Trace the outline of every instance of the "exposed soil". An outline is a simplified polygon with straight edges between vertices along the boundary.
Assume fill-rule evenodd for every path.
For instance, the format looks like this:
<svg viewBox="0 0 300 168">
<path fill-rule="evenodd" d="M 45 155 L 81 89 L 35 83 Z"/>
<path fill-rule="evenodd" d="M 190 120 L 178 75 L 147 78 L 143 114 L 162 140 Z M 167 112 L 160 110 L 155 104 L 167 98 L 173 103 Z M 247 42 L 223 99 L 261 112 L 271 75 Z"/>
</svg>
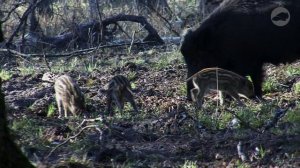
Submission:
<svg viewBox="0 0 300 168">
<path fill-rule="evenodd" d="M 44 70 L 37 71 L 33 74 L 23 76 L 15 69 L 14 73 L 10 80 L 6 81 L 3 86 L 7 105 L 9 109 L 9 120 L 13 129 L 15 121 L 30 120 L 33 127 L 40 128 L 40 132 L 22 132 L 24 129 L 14 130 L 15 138 L 31 161 L 35 162 L 39 161 L 48 166 L 67 162 L 80 162 L 88 167 L 120 166 L 137 167 L 178 167 L 194 163 L 200 167 L 226 167 L 249 166 L 254 167 L 258 166 L 267 167 L 271 166 L 286 167 L 300 167 L 300 137 L 299 132 L 289 132 L 298 127 L 299 123 L 280 122 L 275 127 L 263 132 L 260 127 L 248 128 L 244 125 L 238 128 L 229 127 L 218 129 L 200 122 L 197 114 L 202 112 L 212 116 L 220 113 L 215 110 L 216 105 L 215 94 L 209 94 L 205 99 L 207 110 L 196 112 L 194 104 L 186 100 L 185 92 L 186 66 L 180 59 L 175 59 L 163 68 L 152 68 L 151 65 L 160 60 L 154 57 L 148 64 L 139 64 L 131 62 L 132 58 L 123 57 L 124 64 L 112 67 L 98 68 L 91 72 L 73 71 L 65 72 L 77 80 L 84 93 L 87 100 L 87 109 L 86 118 L 96 118 L 104 115 L 104 121 L 89 122 L 80 125 L 84 118 L 57 119 L 57 108 L 55 115 L 47 118 L 47 112 L 50 104 L 55 104 L 53 83 L 46 83 L 41 80 Z M 101 91 L 112 77 L 118 73 L 130 77 L 131 82 L 135 84 L 134 90 L 136 101 L 140 110 L 140 114 L 135 114 L 130 105 L 126 106 L 125 114 L 120 114 L 116 109 L 114 117 L 109 117 L 105 112 L 105 93 Z M 285 104 L 296 104 L 288 110 L 299 110 L 299 96 L 289 96 L 293 92 L 292 88 L 299 77 L 287 78 L 277 76 L 277 71 L 281 69 L 267 66 L 267 77 L 272 76 L 276 77 L 284 87 L 278 89 L 265 95 L 265 102 L 252 101 L 251 105 L 257 106 L 261 103 L 269 103 L 276 99 L 286 99 L 276 106 L 283 109 Z M 47 156 L 56 145 L 62 143 L 69 137 L 79 132 L 81 127 L 98 124 L 98 130 L 94 127 L 86 129 L 80 134 L 55 150 L 48 158 Z M 241 141 L 242 152 L 247 158 L 244 164 L 239 157 L 237 147 Z M 225 104 L 235 111 L 238 107 L 233 102 Z M 69 163 L 69 167 L 79 167 L 78 165 Z M 227 110 L 220 107 L 219 111 L 223 112 Z"/>
</svg>

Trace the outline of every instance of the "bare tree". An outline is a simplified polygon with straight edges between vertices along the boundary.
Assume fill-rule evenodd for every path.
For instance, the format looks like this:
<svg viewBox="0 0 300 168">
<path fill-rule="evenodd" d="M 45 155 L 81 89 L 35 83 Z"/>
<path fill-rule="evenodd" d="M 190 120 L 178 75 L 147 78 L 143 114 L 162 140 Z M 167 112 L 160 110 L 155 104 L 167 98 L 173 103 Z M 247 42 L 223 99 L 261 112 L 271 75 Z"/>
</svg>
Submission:
<svg viewBox="0 0 300 168">
<path fill-rule="evenodd" d="M 98 4 L 97 0 L 88 0 L 89 6 L 89 19 L 90 21 L 97 20 L 98 20 Z"/>
<path fill-rule="evenodd" d="M 135 0 L 137 8 L 140 13 L 145 13 L 145 12 L 149 14 L 153 13 L 154 11 L 159 13 L 164 16 L 168 19 L 170 19 L 172 16 L 172 12 L 168 4 L 167 0 Z"/>
<path fill-rule="evenodd" d="M 204 18 L 211 13 L 214 9 L 218 7 L 223 0 L 198 0 L 198 6 L 199 12 L 202 18 Z"/>
</svg>

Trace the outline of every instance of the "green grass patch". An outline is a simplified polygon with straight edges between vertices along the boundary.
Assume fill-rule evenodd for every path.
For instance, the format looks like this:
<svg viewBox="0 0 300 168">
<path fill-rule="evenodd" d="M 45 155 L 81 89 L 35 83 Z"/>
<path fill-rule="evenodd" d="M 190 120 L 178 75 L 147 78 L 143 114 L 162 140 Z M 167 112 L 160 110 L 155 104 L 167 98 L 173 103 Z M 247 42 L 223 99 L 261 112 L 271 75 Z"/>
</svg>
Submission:
<svg viewBox="0 0 300 168">
<path fill-rule="evenodd" d="M 231 114 L 227 112 L 222 112 L 219 117 L 220 119 L 217 126 L 218 129 L 225 129 L 233 118 L 232 114 Z"/>
<path fill-rule="evenodd" d="M 300 94 L 300 82 L 299 82 L 295 83 L 295 84 L 293 89 L 295 94 Z"/>
<path fill-rule="evenodd" d="M 137 78 L 137 73 L 135 72 L 130 71 L 127 75 L 128 80 L 131 81 L 132 81 Z"/>
<path fill-rule="evenodd" d="M 247 107 L 243 107 L 235 106 L 231 107 L 231 111 L 232 111 L 238 116 L 237 118 L 242 120 L 244 122 L 248 124 L 246 125 L 242 125 L 238 126 L 242 128 L 245 126 L 247 127 L 248 125 L 252 127 L 253 128 L 261 128 L 265 125 L 266 121 L 273 117 L 273 116 L 272 110 L 273 112 L 276 107 L 276 102 L 278 105 L 278 102 L 273 101 L 275 102 L 265 104 L 265 103 L 260 104 L 258 105 L 254 105 Z M 211 104 L 211 102 L 206 102 L 205 106 L 202 110 L 198 110 L 198 119 L 204 126 L 214 130 L 225 129 L 229 126 L 229 124 L 235 117 L 231 112 L 227 111 L 221 107 L 218 108 L 222 108 L 217 111 L 216 112 L 216 108 L 217 108 L 215 104 Z M 224 106 L 229 106 L 225 104 Z"/>
<path fill-rule="evenodd" d="M 21 66 L 17 68 L 19 69 L 17 70 L 19 70 L 21 75 L 23 76 L 30 75 L 34 74 L 37 70 L 33 67 L 35 66 Z"/>
<path fill-rule="evenodd" d="M 186 160 L 182 166 L 179 167 L 184 168 L 197 168 L 198 167 L 196 161 L 192 161 Z"/>
<path fill-rule="evenodd" d="M 272 111 L 276 108 L 276 103 L 279 103 L 275 101 L 271 103 L 262 103 L 257 106 L 248 107 L 246 108 L 242 108 L 237 114 L 241 117 L 243 121 L 247 122 L 251 127 L 256 128 L 261 128 L 266 122 L 266 121 L 272 117 L 273 117 Z"/>
<path fill-rule="evenodd" d="M 11 126 L 11 130 L 14 132 L 17 132 L 22 133 L 22 139 L 21 143 L 24 144 L 28 144 L 35 140 L 42 141 L 40 138 L 43 136 L 44 127 L 40 125 L 40 121 L 35 119 L 29 118 L 21 118 L 23 119 L 18 119 L 14 120 Z M 38 144 L 40 143 L 35 143 Z"/>
<path fill-rule="evenodd" d="M 278 83 L 276 80 L 277 79 L 269 78 L 263 83 L 262 90 L 264 91 L 262 92 L 269 93 L 276 91 L 276 88 L 277 90 L 279 84 Z"/>
<path fill-rule="evenodd" d="M 5 80 L 9 80 L 12 76 L 12 75 L 9 71 L 3 70 L 2 71 L 1 69 L 0 74 L 1 79 L 5 81 Z"/>
<path fill-rule="evenodd" d="M 300 114 L 299 110 L 300 112 L 300 107 L 297 107 L 297 108 L 293 110 L 289 110 L 286 115 L 283 119 L 283 121 L 287 122 L 296 123 L 300 125 Z"/>
<path fill-rule="evenodd" d="M 134 109 L 133 108 L 130 103 L 126 101 L 124 104 L 123 112 L 121 113 L 119 109 L 116 105 L 112 107 L 113 117 L 114 122 L 125 121 L 141 120 L 141 116 L 143 118 L 141 114 L 143 114 L 141 110 L 143 109 L 138 108 L 139 112 L 140 113 L 135 113 Z M 109 114 L 106 110 L 105 115 L 109 115 Z"/>
<path fill-rule="evenodd" d="M 11 130 L 18 131 L 19 131 L 23 129 L 24 130 L 32 131 L 35 132 L 40 130 L 38 129 L 40 128 L 36 127 L 35 122 L 37 122 L 33 119 L 28 118 L 24 118 L 20 120 L 14 120 L 11 128 L 13 129 Z"/>
<path fill-rule="evenodd" d="M 172 63 L 172 61 L 177 61 L 181 63 L 183 63 L 183 60 L 181 54 L 177 51 L 173 51 L 175 52 L 161 54 L 158 58 L 155 59 L 157 59 L 154 63 L 153 61 L 152 67 L 156 70 L 160 70 L 165 68 L 170 65 L 174 65 Z"/>
<path fill-rule="evenodd" d="M 98 67 L 97 63 L 91 63 L 93 62 L 86 64 L 85 67 L 85 71 L 90 72 L 92 72 L 96 69 L 98 69 Z"/>
<path fill-rule="evenodd" d="M 64 60 L 62 60 L 56 64 L 56 65 L 52 67 L 52 71 L 58 73 L 64 72 L 67 71 L 75 70 L 75 69 L 79 71 L 81 69 L 76 68 L 78 64 L 78 59 L 72 59 L 71 61 L 67 62 Z"/>
<path fill-rule="evenodd" d="M 187 94 L 187 87 L 186 83 L 183 83 L 178 86 L 178 91 L 177 89 L 178 94 L 182 96 L 186 96 Z"/>
<path fill-rule="evenodd" d="M 145 63 L 145 59 L 138 57 L 136 57 L 132 62 L 136 64 L 137 65 L 143 65 Z"/>
<path fill-rule="evenodd" d="M 54 116 L 56 109 L 56 105 L 55 107 L 54 103 L 52 103 L 48 106 L 47 113 L 47 117 L 49 117 Z"/>
<path fill-rule="evenodd" d="M 297 67 L 288 66 L 285 71 L 285 72 L 287 76 L 288 77 L 296 75 L 300 75 L 300 68 L 299 67 L 295 68 Z"/>
<path fill-rule="evenodd" d="M 217 129 L 218 127 L 218 119 L 214 117 L 213 118 L 211 114 L 207 114 L 205 113 L 201 110 L 196 112 L 198 113 L 198 119 L 200 122 L 201 123 L 206 127 L 210 128 L 211 129 Z"/>
<path fill-rule="evenodd" d="M 248 164 L 250 163 L 243 162 L 240 160 L 236 160 L 236 164 L 235 167 L 240 168 L 250 168 L 252 167 Z"/>
<path fill-rule="evenodd" d="M 51 66 L 52 72 L 57 73 L 61 73 L 67 71 L 71 71 L 75 70 L 76 71 L 87 72 L 91 72 L 96 69 L 100 66 L 100 62 L 99 61 L 89 60 L 86 61 L 82 59 L 76 57 L 67 61 L 65 60 L 61 60 L 56 62 Z"/>
</svg>

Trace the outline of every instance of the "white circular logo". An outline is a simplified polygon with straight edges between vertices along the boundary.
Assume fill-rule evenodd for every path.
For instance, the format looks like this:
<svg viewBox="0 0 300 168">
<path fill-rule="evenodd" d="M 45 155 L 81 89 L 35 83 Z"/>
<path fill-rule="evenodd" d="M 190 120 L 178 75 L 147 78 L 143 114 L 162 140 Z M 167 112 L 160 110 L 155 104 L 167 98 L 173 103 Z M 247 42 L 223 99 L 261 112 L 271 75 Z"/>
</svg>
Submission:
<svg viewBox="0 0 300 168">
<path fill-rule="evenodd" d="M 280 27 L 285 26 L 289 23 L 290 19 L 290 14 L 288 10 L 286 8 L 282 7 L 278 7 L 274 9 L 271 14 L 271 20 L 273 23 L 275 25 Z"/>
</svg>

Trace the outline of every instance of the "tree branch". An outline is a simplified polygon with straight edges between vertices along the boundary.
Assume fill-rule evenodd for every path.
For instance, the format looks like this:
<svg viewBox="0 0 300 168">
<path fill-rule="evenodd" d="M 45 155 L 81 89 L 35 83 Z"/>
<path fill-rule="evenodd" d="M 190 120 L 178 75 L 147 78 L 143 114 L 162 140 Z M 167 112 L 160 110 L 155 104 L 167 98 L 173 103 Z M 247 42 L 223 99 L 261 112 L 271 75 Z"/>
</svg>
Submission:
<svg viewBox="0 0 300 168">
<path fill-rule="evenodd" d="M 6 46 L 8 49 L 13 39 L 20 30 L 22 26 L 27 19 L 28 15 L 33 11 L 34 11 L 35 8 L 44 1 L 45 1 L 47 0 L 42 0 L 34 4 L 31 4 L 27 9 L 22 16 L 20 20 L 20 24 L 18 26 L 12 34 L 6 43 Z"/>
</svg>

